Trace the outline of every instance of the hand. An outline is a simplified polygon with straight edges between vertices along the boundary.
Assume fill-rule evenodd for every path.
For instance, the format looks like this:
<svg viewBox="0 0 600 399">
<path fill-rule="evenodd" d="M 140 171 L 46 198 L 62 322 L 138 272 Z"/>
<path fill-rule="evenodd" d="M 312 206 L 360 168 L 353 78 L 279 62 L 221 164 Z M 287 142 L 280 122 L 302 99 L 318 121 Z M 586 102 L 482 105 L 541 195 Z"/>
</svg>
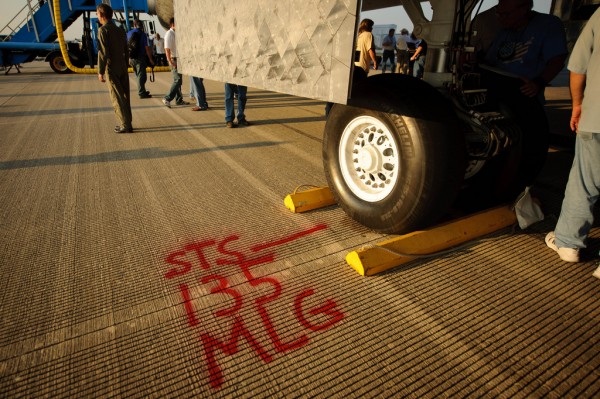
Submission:
<svg viewBox="0 0 600 399">
<path fill-rule="evenodd" d="M 99 81 L 104 83 L 105 81 L 104 75 L 100 74 L 98 74 L 98 79 Z"/>
<path fill-rule="evenodd" d="M 581 116 L 581 105 L 575 105 L 577 106 L 573 106 L 572 113 L 570 121 L 570 127 L 572 131 L 577 132 L 578 132 L 578 126 Z"/>
<path fill-rule="evenodd" d="M 521 93 L 526 96 L 529 97 L 535 97 L 540 91 L 543 87 L 535 81 L 522 78 L 522 80 L 524 83 L 520 88 Z"/>
</svg>

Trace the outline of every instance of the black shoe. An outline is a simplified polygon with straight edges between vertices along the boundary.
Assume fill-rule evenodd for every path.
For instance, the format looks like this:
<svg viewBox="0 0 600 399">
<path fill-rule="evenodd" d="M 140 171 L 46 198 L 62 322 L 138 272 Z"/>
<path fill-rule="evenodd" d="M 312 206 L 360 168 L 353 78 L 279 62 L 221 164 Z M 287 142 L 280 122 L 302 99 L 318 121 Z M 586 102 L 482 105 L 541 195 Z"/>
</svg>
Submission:
<svg viewBox="0 0 600 399">
<path fill-rule="evenodd" d="M 251 124 L 245 119 L 240 119 L 242 120 L 238 120 L 238 124 L 241 125 L 248 126 Z"/>
<path fill-rule="evenodd" d="M 176 105 L 180 106 L 185 105 L 189 105 L 189 103 L 185 101 L 181 100 L 182 101 L 178 101 L 177 100 Z"/>
<path fill-rule="evenodd" d="M 226 127 L 229 128 L 236 128 L 234 127 L 238 126 L 231 121 L 227 121 L 229 122 L 226 122 Z"/>
<path fill-rule="evenodd" d="M 152 98 L 151 97 L 153 96 L 148 92 L 147 92 L 143 95 L 138 96 L 140 97 L 140 99 Z"/>
<path fill-rule="evenodd" d="M 131 133 L 133 132 L 133 128 L 127 128 L 119 126 L 116 126 L 114 130 L 116 134 L 117 133 Z"/>
</svg>

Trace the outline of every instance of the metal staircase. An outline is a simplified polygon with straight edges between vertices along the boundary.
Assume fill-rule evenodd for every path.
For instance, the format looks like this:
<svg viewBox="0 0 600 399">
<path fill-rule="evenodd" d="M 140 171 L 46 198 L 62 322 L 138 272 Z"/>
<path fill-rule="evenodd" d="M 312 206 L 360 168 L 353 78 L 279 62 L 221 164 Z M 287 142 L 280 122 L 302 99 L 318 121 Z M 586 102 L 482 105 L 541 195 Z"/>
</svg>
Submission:
<svg viewBox="0 0 600 399">
<path fill-rule="evenodd" d="M 91 14 L 95 13 L 97 5 L 108 0 L 22 0 L 25 5 L 0 32 L 0 66 L 10 67 L 32 61 L 38 57 L 44 57 L 55 72 L 64 73 L 68 71 L 61 54 L 60 46 L 56 41 L 58 37 L 56 24 L 59 19 L 63 30 L 67 29 L 79 18 L 83 15 L 84 25 L 81 42 L 68 42 L 67 47 L 70 58 L 74 65 L 81 68 L 87 63 L 92 67 L 95 56 L 95 50 L 93 40 L 93 32 L 97 27 L 93 26 Z M 139 13 L 149 13 L 148 0 L 110 0 L 111 6 L 116 14 L 123 12 L 125 25 L 129 28 L 129 17 L 136 18 Z M 60 18 L 55 18 L 54 12 L 56 8 L 60 8 Z"/>
<path fill-rule="evenodd" d="M 61 19 L 64 29 L 68 28 L 87 8 L 91 11 L 95 10 L 95 0 L 26 0 L 24 6 L 6 26 L 0 31 L 0 35 L 4 35 L 3 41 L 9 41 L 27 43 L 51 43 L 57 39 L 52 4 L 53 1 L 61 1 Z"/>
</svg>

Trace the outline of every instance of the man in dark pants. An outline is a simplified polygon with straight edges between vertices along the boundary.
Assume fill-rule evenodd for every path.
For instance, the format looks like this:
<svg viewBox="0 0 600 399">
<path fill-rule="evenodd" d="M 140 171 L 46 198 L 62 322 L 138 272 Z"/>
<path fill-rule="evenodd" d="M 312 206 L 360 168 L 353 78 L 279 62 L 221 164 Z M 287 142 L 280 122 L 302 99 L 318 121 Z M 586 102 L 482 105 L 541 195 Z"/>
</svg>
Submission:
<svg viewBox="0 0 600 399">
<path fill-rule="evenodd" d="M 135 73 L 137 80 L 138 94 L 141 99 L 152 97 L 149 91 L 146 90 L 145 85 L 147 78 L 147 73 L 146 69 L 148 65 L 148 60 L 151 65 L 154 65 L 151 46 L 149 46 L 148 39 L 143 29 L 143 24 L 138 20 L 134 20 L 134 29 L 128 32 L 127 37 L 128 42 L 132 40 L 132 37 L 137 36 L 137 45 L 136 47 L 138 50 L 137 54 L 129 54 L 130 58 L 130 63 Z"/>
<path fill-rule="evenodd" d="M 242 85 L 237 85 L 229 83 L 225 83 L 225 113 L 226 127 L 230 128 L 234 128 L 237 126 L 234 122 L 234 96 L 238 102 L 237 113 L 238 125 L 249 126 L 250 124 L 245 117 L 245 107 L 247 100 L 247 87 Z"/>
<path fill-rule="evenodd" d="M 167 107 L 171 107 L 171 101 L 175 100 L 177 105 L 187 105 L 188 103 L 184 101 L 181 89 L 182 83 L 182 74 L 178 72 L 177 55 L 177 50 L 175 36 L 175 21 L 172 17 L 169 22 L 170 28 L 165 35 L 165 50 L 167 59 L 171 68 L 173 78 L 173 82 L 167 94 L 163 97 L 163 102 Z"/>
<path fill-rule="evenodd" d="M 111 7 L 105 4 L 99 4 L 97 7 L 97 14 L 99 22 L 103 25 L 98 29 L 98 81 L 103 82 L 109 81 L 109 91 L 113 107 L 120 124 L 114 128 L 116 133 L 130 133 L 133 131 L 132 124 L 132 116 L 130 102 L 128 67 L 128 54 L 126 34 L 124 30 L 116 26 L 112 20 L 113 11 Z"/>
</svg>

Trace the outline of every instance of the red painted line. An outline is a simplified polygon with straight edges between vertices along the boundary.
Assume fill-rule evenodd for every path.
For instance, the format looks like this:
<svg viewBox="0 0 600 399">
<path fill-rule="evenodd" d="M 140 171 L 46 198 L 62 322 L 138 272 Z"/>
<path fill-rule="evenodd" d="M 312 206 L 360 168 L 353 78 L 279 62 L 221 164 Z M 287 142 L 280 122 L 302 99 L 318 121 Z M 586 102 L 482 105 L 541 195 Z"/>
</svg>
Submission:
<svg viewBox="0 0 600 399">
<path fill-rule="evenodd" d="M 328 226 L 324 224 L 320 224 L 310 229 L 292 235 L 279 240 L 268 243 L 257 245 L 251 248 L 251 251 L 256 252 L 269 248 L 285 244 L 305 236 L 328 228 Z"/>
<path fill-rule="evenodd" d="M 184 300 L 184 305 L 186 312 L 187 317 L 190 327 L 196 327 L 199 323 L 195 315 L 195 310 L 191 302 L 191 298 L 187 284 L 181 283 L 179 286 L 181 292 Z"/>
</svg>

